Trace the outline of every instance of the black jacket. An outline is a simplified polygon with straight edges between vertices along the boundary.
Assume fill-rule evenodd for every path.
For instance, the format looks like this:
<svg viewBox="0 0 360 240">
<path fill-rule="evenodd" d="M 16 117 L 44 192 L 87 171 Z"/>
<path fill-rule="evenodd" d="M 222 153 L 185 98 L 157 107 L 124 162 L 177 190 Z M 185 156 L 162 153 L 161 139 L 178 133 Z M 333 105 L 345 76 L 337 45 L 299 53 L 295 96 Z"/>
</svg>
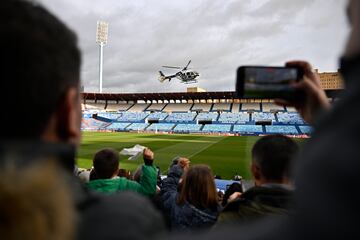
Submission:
<svg viewBox="0 0 360 240">
<path fill-rule="evenodd" d="M 163 220 L 161 216 L 154 208 L 149 200 L 134 193 L 127 192 L 111 195 L 104 195 L 86 190 L 80 183 L 78 179 L 74 176 L 72 171 L 74 167 L 75 150 L 72 146 L 50 144 L 42 142 L 34 143 L 0 143 L 0 167 L 4 166 L 7 161 L 12 161 L 21 167 L 25 167 L 37 161 L 46 161 L 49 157 L 58 161 L 62 166 L 59 170 L 59 177 L 63 177 L 67 179 L 77 213 L 78 218 L 77 235 L 77 239 L 84 239 L 88 240 L 97 239 L 152 239 L 165 230 Z"/>
<path fill-rule="evenodd" d="M 275 186 L 258 186 L 250 188 L 246 192 L 241 195 L 241 198 L 233 202 L 231 202 L 227 205 L 225 207 L 221 213 L 218 220 L 219 224 L 230 223 L 237 221 L 237 222 L 253 220 L 257 219 L 261 217 L 272 215 L 281 215 L 288 214 L 288 210 L 287 208 L 292 196 L 292 190 L 281 186 L 273 185 Z"/>
<path fill-rule="evenodd" d="M 182 168 L 177 165 L 175 165 L 170 168 L 169 176 L 165 180 L 164 178 L 162 185 L 161 198 L 163 202 L 163 208 L 167 215 L 170 220 L 170 225 L 172 230 L 179 230 L 202 229 L 207 228 L 211 226 L 216 222 L 218 215 L 219 209 L 211 210 L 213 209 L 199 209 L 187 202 L 183 204 L 178 204 L 177 201 L 178 194 L 177 189 L 179 180 L 182 174 Z"/>
</svg>

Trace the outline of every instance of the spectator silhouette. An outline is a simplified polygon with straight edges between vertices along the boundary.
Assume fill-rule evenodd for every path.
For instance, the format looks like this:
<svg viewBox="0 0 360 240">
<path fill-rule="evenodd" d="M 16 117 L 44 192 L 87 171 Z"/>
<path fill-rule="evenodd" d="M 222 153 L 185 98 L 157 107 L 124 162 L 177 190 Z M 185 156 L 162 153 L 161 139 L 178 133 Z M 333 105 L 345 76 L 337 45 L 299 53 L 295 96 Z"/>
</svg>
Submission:
<svg viewBox="0 0 360 240">
<path fill-rule="evenodd" d="M 219 217 L 219 222 L 251 221 L 267 215 L 282 214 L 287 214 L 290 201 L 293 193 L 291 183 L 291 179 L 289 170 L 295 157 L 298 152 L 298 146 L 293 140 L 288 137 L 280 135 L 271 135 L 263 137 L 253 145 L 252 153 L 251 172 L 255 180 L 255 186 L 242 193 L 238 192 L 229 197 L 231 201 L 223 210 Z"/>
<path fill-rule="evenodd" d="M 119 153 L 112 149 L 103 149 L 97 152 L 94 157 L 93 162 L 94 169 L 93 169 L 96 179 L 90 181 L 85 185 L 90 189 L 96 190 L 105 193 L 114 193 L 122 191 L 130 191 L 137 192 L 146 196 L 152 197 L 156 194 L 157 173 L 157 169 L 153 165 L 154 153 L 148 148 L 143 150 L 144 160 L 145 164 L 141 166 L 141 173 L 139 177 L 139 182 L 129 180 L 124 177 L 118 177 L 119 167 Z"/>
<path fill-rule="evenodd" d="M 77 44 L 76 35 L 64 24 L 39 4 L 23 0 L 2 0 L 0 4 L 0 25 L 3 36 L 0 40 L 1 46 L 7 46 L 2 49 L 0 69 L 2 76 L 2 86 L 3 92 L 0 96 L 2 107 L 1 126 L 3 126 L 0 135 L 0 168 L 6 170 L 6 166 L 10 166 L 14 169 L 28 168 L 37 163 L 41 165 L 51 159 L 57 162 L 58 167 L 56 172 L 58 177 L 63 179 L 70 192 L 71 205 L 75 208 L 74 214 L 78 220 L 74 222 L 75 234 L 78 239 L 119 239 L 119 233 L 113 229 L 127 229 L 120 235 L 125 239 L 136 239 L 153 238 L 164 228 L 162 218 L 154 209 L 148 200 L 134 193 L 123 193 L 112 196 L 104 196 L 85 190 L 73 173 L 75 162 L 76 149 L 80 142 L 81 136 L 81 102 L 79 93 L 81 56 Z M 44 184 L 49 184 L 56 192 L 57 186 L 53 182 L 43 178 Z M 1 228 L 1 237 L 11 228 Z M 30 211 L 31 205 L 28 205 Z"/>
<path fill-rule="evenodd" d="M 171 230 L 178 230 L 203 229 L 211 226 L 216 222 L 220 208 L 218 202 L 216 189 L 212 172 L 208 166 L 204 165 L 196 165 L 189 168 L 189 161 L 184 158 L 180 158 L 177 165 L 172 165 L 167 178 L 163 180 L 161 195 L 163 202 L 164 209 L 169 217 L 171 224 Z M 180 190 L 178 193 L 178 186 L 180 180 Z"/>
</svg>

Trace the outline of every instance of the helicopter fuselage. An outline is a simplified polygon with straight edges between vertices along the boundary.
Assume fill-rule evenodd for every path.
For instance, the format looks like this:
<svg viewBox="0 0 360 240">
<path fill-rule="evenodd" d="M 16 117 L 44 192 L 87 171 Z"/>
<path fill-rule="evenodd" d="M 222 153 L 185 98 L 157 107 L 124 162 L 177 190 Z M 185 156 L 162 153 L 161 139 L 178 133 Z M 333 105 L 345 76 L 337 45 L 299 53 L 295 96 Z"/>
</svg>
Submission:
<svg viewBox="0 0 360 240">
<path fill-rule="evenodd" d="M 195 80 L 199 77 L 199 73 L 195 71 L 187 70 L 183 70 L 185 71 L 181 71 L 175 74 L 177 78 L 183 82 L 192 82 L 197 81 Z"/>
</svg>

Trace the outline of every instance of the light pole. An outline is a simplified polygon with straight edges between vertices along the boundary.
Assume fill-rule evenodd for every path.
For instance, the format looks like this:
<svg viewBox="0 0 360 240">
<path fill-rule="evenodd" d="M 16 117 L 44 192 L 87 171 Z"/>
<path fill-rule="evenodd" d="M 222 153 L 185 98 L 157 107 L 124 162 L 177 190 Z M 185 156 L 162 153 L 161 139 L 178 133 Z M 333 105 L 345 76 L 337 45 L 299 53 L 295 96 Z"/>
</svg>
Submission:
<svg viewBox="0 0 360 240">
<path fill-rule="evenodd" d="M 97 21 L 97 25 L 96 40 L 100 47 L 99 60 L 99 92 L 102 93 L 102 85 L 103 79 L 102 81 L 103 63 L 103 48 L 106 44 L 108 39 L 108 23 L 103 21 Z"/>
</svg>

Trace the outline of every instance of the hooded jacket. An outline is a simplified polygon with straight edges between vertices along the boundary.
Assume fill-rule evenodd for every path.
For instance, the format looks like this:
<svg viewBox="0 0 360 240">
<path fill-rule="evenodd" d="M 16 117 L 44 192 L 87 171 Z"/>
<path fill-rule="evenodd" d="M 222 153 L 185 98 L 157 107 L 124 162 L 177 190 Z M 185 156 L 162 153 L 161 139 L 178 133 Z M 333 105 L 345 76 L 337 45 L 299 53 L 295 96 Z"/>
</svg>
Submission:
<svg viewBox="0 0 360 240">
<path fill-rule="evenodd" d="M 88 188 L 94 190 L 105 193 L 113 193 L 123 191 L 131 191 L 136 192 L 142 194 L 146 196 L 153 197 L 156 192 L 157 176 L 157 172 L 154 166 L 147 165 L 143 165 L 139 183 L 138 182 L 129 180 L 123 177 L 118 178 L 106 179 L 100 179 L 89 181 L 86 185 Z"/>
<path fill-rule="evenodd" d="M 177 202 L 178 194 L 177 190 L 179 181 L 183 173 L 183 169 L 177 165 L 173 165 L 170 169 L 170 171 L 167 178 L 163 180 L 162 188 L 161 193 L 161 198 L 163 202 L 163 207 L 170 220 L 170 225 L 172 230 L 185 230 L 205 228 L 210 227 L 215 224 L 217 220 L 219 209 L 199 209 L 194 206 L 187 201 L 183 204 L 178 204 Z"/>
<path fill-rule="evenodd" d="M 57 177 L 64 179 L 68 186 L 72 203 L 74 207 L 77 221 L 75 225 L 76 233 L 76 239 L 84 239 L 88 240 L 97 239 L 152 239 L 165 230 L 165 227 L 162 216 L 154 209 L 151 202 L 147 199 L 137 194 L 129 192 L 125 192 L 111 195 L 98 194 L 83 187 L 73 173 L 75 154 L 75 147 L 62 144 L 55 144 L 43 142 L 22 142 L 6 143 L 0 142 L 0 168 L 4 168 L 10 164 L 12 170 L 14 167 L 22 169 L 30 167 L 36 163 L 40 163 L 49 159 L 55 160 L 60 165 L 57 170 Z M 44 184 L 48 184 L 55 189 L 57 188 L 44 178 Z M 118 229 L 125 229 L 119 233 Z M 61 197 L 57 200 L 61 201 Z M 11 179 L 6 180 L 11 182 Z M 23 239 L 27 238 L 24 235 Z"/>
<path fill-rule="evenodd" d="M 219 217 L 219 223 L 229 223 L 237 221 L 244 221 L 255 220 L 261 217 L 272 215 L 281 215 L 288 214 L 288 206 L 291 200 L 292 195 L 293 191 L 287 188 L 277 185 L 272 186 L 256 186 L 251 188 L 241 195 L 241 198 L 233 202 L 230 202 L 223 210 Z"/>
</svg>

